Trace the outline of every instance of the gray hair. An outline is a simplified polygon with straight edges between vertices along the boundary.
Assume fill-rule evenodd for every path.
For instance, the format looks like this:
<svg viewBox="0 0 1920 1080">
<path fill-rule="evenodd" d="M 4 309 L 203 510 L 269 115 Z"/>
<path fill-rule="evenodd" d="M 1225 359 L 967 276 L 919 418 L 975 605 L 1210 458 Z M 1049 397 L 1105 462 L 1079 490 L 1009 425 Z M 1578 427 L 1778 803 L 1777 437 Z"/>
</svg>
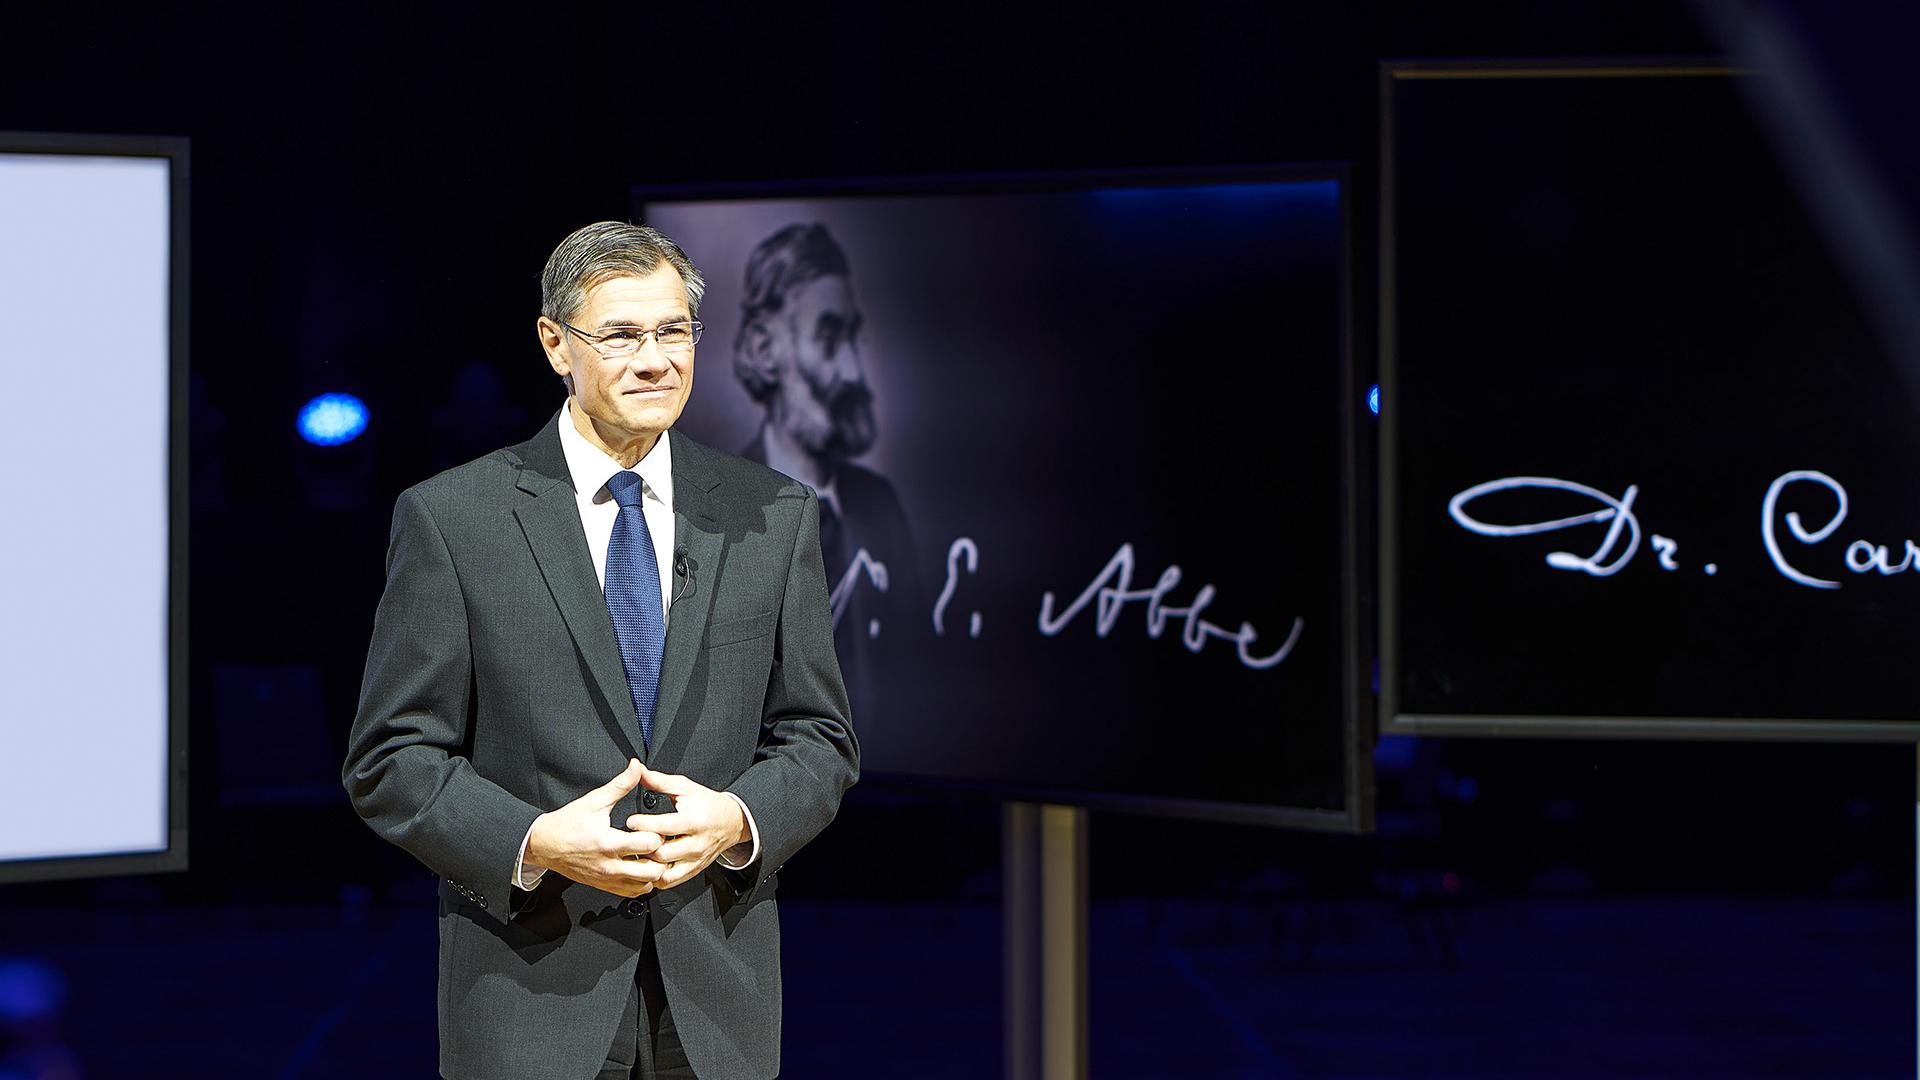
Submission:
<svg viewBox="0 0 1920 1080">
<path fill-rule="evenodd" d="M 644 277 L 656 271 L 663 261 L 677 271 L 685 284 L 689 313 L 696 316 L 705 290 L 704 278 L 678 244 L 653 227 L 604 220 L 581 228 L 566 237 L 549 257 L 542 274 L 542 314 L 559 322 L 576 316 L 590 288 L 615 277 Z"/>
</svg>

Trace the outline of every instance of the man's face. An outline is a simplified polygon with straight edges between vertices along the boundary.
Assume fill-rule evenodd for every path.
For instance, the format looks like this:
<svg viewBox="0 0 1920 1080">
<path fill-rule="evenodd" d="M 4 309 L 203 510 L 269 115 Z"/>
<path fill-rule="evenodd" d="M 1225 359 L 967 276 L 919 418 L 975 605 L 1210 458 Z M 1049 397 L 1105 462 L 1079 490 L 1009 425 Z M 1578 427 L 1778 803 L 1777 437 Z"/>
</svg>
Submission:
<svg viewBox="0 0 1920 1080">
<path fill-rule="evenodd" d="M 678 420 L 693 386 L 694 350 L 668 354 L 649 336 L 632 356 L 611 360 L 577 336 L 543 318 L 542 335 L 552 368 L 563 377 L 569 377 L 576 405 L 600 430 L 608 445 L 620 445 L 655 436 L 671 427 Z M 597 336 L 616 326 L 646 328 L 691 320 L 683 278 L 665 263 L 646 277 L 616 277 L 587 289 L 583 304 L 568 321 L 581 330 Z"/>
<path fill-rule="evenodd" d="M 786 308 L 777 322 L 784 322 L 787 332 L 776 335 L 774 348 L 781 354 L 779 381 L 770 404 L 770 421 L 814 456 L 849 459 L 870 449 L 877 435 L 872 394 L 865 377 L 862 356 L 862 318 L 848 278 L 828 275 L 805 283 L 788 293 Z"/>
</svg>

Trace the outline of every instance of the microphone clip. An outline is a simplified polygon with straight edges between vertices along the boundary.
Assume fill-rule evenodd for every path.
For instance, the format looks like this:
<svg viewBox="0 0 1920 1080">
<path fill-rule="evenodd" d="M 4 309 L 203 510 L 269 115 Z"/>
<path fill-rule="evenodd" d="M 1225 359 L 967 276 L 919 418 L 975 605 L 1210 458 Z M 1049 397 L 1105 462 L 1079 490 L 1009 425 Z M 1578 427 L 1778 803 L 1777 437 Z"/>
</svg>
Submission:
<svg viewBox="0 0 1920 1080">
<path fill-rule="evenodd" d="M 675 591 L 668 605 L 676 604 L 685 597 L 693 594 L 695 588 L 694 575 L 697 565 L 688 555 L 685 548 L 681 547 L 674 552 L 673 570 L 676 581 Z"/>
</svg>

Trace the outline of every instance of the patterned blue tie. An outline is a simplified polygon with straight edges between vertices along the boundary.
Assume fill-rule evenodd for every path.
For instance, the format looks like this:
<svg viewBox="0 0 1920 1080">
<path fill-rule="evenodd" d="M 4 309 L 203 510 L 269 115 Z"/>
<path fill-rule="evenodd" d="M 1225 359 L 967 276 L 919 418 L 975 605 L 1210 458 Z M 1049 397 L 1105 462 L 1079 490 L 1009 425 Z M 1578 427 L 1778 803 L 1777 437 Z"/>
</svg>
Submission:
<svg viewBox="0 0 1920 1080">
<path fill-rule="evenodd" d="M 665 624 L 656 549 L 642 510 L 642 479 L 631 470 L 613 474 L 606 486 L 619 508 L 607 555 L 604 593 L 615 630 L 632 700 L 639 720 L 643 742 L 650 744 L 664 650 Z"/>
</svg>

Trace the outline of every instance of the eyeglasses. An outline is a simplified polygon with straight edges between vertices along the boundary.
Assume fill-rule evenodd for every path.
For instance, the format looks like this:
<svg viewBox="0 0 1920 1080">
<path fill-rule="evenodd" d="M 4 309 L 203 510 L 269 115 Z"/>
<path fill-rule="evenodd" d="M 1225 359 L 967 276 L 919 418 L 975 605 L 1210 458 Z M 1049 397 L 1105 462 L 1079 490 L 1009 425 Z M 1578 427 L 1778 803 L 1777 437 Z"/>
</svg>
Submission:
<svg viewBox="0 0 1920 1080">
<path fill-rule="evenodd" d="M 685 353 L 699 341 L 704 327 L 699 321 L 672 322 L 650 329 L 620 326 L 610 328 L 603 334 L 590 334 L 562 321 L 562 326 L 591 345 L 602 355 L 610 359 L 622 359 L 634 356 L 648 337 L 652 337 L 663 352 L 673 354 Z"/>
</svg>

